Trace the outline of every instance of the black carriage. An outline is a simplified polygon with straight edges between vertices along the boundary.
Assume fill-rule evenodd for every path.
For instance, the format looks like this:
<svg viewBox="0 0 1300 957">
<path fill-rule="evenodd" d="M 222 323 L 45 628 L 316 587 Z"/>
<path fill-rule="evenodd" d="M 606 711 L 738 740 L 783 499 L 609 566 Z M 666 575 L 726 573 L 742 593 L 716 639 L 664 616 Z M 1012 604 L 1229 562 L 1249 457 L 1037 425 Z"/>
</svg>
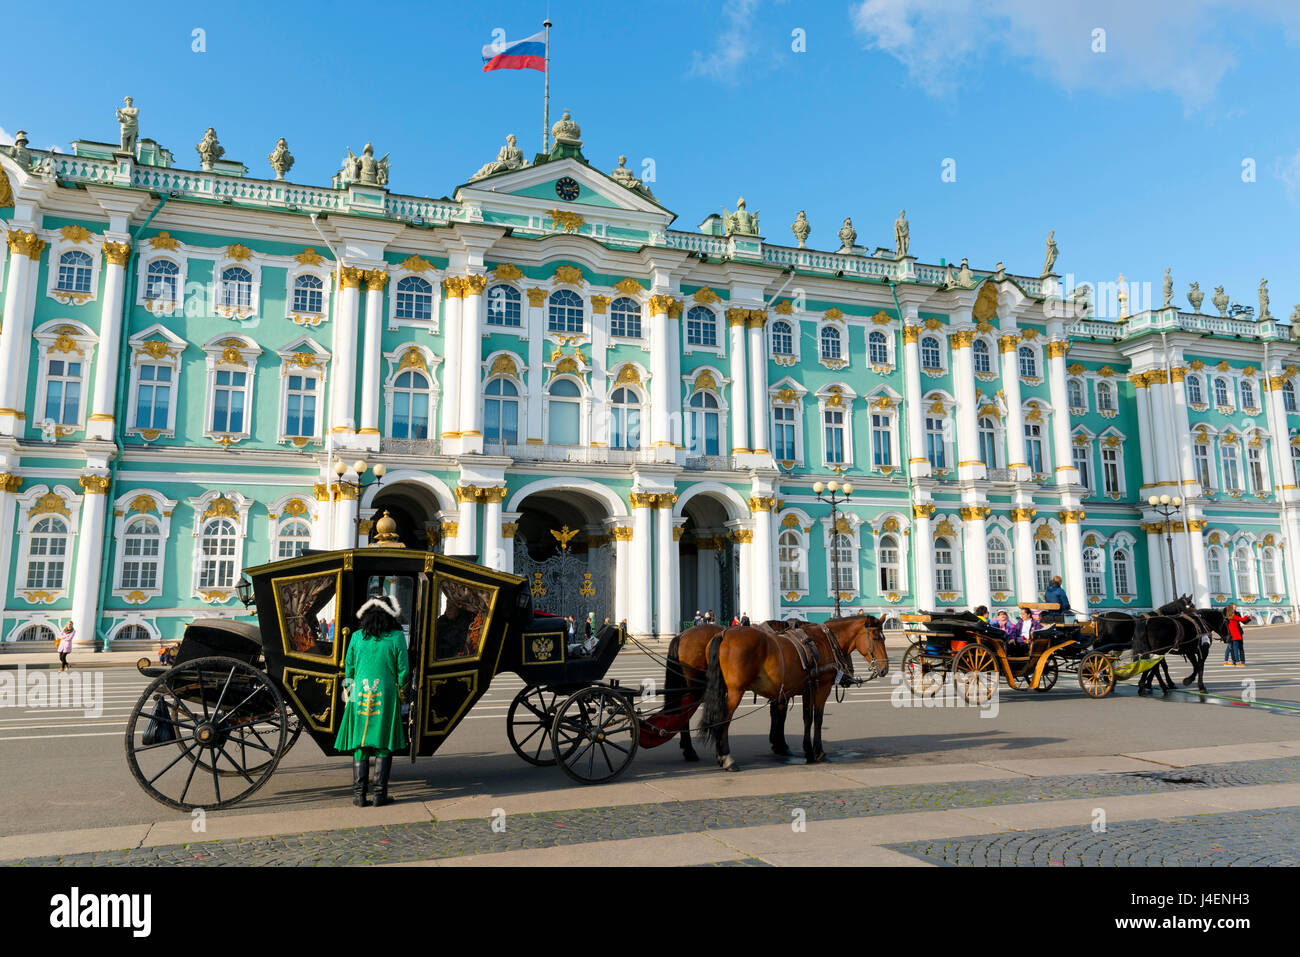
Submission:
<svg viewBox="0 0 1300 957">
<path fill-rule="evenodd" d="M 261 788 L 303 731 L 331 755 L 344 707 L 344 661 L 357 610 L 374 593 L 397 596 L 411 664 L 407 729 L 411 758 L 433 755 L 486 691 L 495 675 L 510 671 L 526 682 L 508 712 L 507 733 L 514 751 L 534 766 L 558 764 L 571 779 L 583 783 L 607 782 L 625 771 L 637 751 L 640 728 L 633 701 L 638 691 L 603 680 L 625 637 L 618 627 L 602 627 L 589 654 L 569 649 L 564 619 L 534 613 L 526 580 L 441 554 L 373 547 L 363 549 L 315 553 L 246 570 L 258 623 L 211 618 L 191 622 L 169 668 L 141 659 L 140 670 L 152 679 L 127 722 L 125 744 L 128 766 L 145 791 L 164 804 L 181 809 L 229 807 Z"/>
</svg>

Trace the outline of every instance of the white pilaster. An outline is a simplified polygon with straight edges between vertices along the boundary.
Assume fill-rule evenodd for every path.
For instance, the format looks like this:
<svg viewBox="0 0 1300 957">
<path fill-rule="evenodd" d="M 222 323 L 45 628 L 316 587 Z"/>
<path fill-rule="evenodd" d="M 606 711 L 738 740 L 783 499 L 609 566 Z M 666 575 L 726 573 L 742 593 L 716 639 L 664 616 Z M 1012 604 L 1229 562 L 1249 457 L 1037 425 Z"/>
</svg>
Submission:
<svg viewBox="0 0 1300 957">
<path fill-rule="evenodd" d="M 1143 499 L 1147 490 L 1155 486 L 1157 482 L 1154 463 L 1155 455 L 1155 446 L 1152 438 L 1150 394 L 1145 374 L 1140 373 L 1129 376 L 1129 381 L 1134 387 L 1136 406 L 1136 415 L 1138 427 L 1142 475 L 1142 487 L 1139 491 L 1139 500 Z"/>
<path fill-rule="evenodd" d="M 359 504 L 355 495 L 344 486 L 334 485 L 331 490 L 337 497 L 333 503 L 334 525 L 332 548 L 337 549 L 352 549 L 358 540 L 357 523 Z M 349 472 L 344 477 L 346 481 L 357 481 L 355 473 Z"/>
<path fill-rule="evenodd" d="M 630 603 L 629 626 L 631 632 L 641 638 L 653 637 L 652 608 L 651 600 L 652 588 L 643 578 L 653 566 L 653 522 L 654 514 L 653 499 L 635 493 L 632 499 L 633 519 L 633 537 L 631 542 L 633 557 L 630 567 L 634 570 L 635 587 L 630 589 Z"/>
<path fill-rule="evenodd" d="M 513 542 L 504 538 L 502 534 L 502 504 L 505 488 L 490 488 L 485 490 L 484 525 L 484 536 L 482 556 L 482 563 L 489 567 L 502 571 L 509 571 L 508 565 L 511 561 L 507 556 L 508 549 L 504 547 L 507 543 L 512 546 Z"/>
<path fill-rule="evenodd" d="M 680 583 L 677 569 L 679 547 L 673 536 L 672 505 L 677 496 L 669 494 L 657 496 L 658 503 L 654 511 L 656 560 L 655 567 L 657 609 L 655 631 L 656 637 L 662 639 L 677 635 L 680 618 Z"/>
<path fill-rule="evenodd" d="M 626 519 L 622 519 L 608 527 L 613 541 L 615 564 L 615 585 L 614 608 L 615 623 L 627 620 L 631 629 L 633 599 L 632 594 L 633 589 L 642 590 L 639 582 L 634 586 L 633 565 L 635 560 L 633 555 L 632 528 Z"/>
<path fill-rule="evenodd" d="M 521 513 L 517 512 L 500 512 L 502 561 L 501 570 L 515 575 L 515 536 L 517 532 L 517 526 Z"/>
<path fill-rule="evenodd" d="M 461 424 L 460 405 L 461 395 L 460 374 L 463 361 L 461 354 L 463 292 L 463 279 L 456 277 L 447 277 L 442 283 L 444 294 L 444 354 L 447 360 L 442 364 L 443 378 L 441 396 L 442 431 L 441 436 L 443 452 L 458 451 L 460 446 Z M 530 377 L 540 375 L 540 365 L 530 367 Z"/>
<path fill-rule="evenodd" d="M 34 229 L 9 228 L 8 233 L 9 260 L 7 284 L 5 294 L 3 326 L 0 330 L 0 367 L 5 371 L 0 380 L 0 435 L 18 436 L 22 435 L 26 401 L 24 394 L 27 381 L 26 374 L 16 374 L 16 370 L 26 370 L 26 347 L 31 337 L 34 306 L 32 287 L 46 243 L 38 239 Z"/>
<path fill-rule="evenodd" d="M 482 359 L 482 332 L 485 320 L 485 300 L 483 294 L 488 278 L 482 275 L 468 275 L 463 278 L 464 297 L 461 316 L 462 335 L 461 342 L 462 363 L 459 371 L 461 390 L 460 405 L 461 453 L 481 452 L 483 448 L 481 383 Z"/>
<path fill-rule="evenodd" d="M 986 474 L 986 467 L 979 457 L 975 383 L 971 348 L 975 334 L 973 330 L 962 330 L 949 335 L 953 365 L 954 392 L 956 401 L 955 416 L 957 428 L 957 474 L 962 480 L 983 479 Z"/>
<path fill-rule="evenodd" d="M 111 440 L 114 433 L 116 409 L 115 404 L 118 380 L 118 366 L 122 337 L 122 312 L 125 283 L 124 268 L 130 254 L 129 242 L 104 241 L 103 246 L 105 261 L 102 277 L 103 283 L 100 322 L 100 347 L 97 357 L 92 405 L 87 427 L 87 437 L 92 439 Z"/>
<path fill-rule="evenodd" d="M 766 353 L 764 342 L 764 326 L 767 314 L 759 310 L 751 310 L 747 323 L 748 353 L 748 373 L 750 401 L 750 428 L 752 437 L 751 450 L 754 454 L 770 456 L 768 433 L 768 393 Z"/>
<path fill-rule="evenodd" d="M 525 414 L 526 428 L 523 433 L 526 437 L 526 444 L 538 445 L 543 444 L 544 370 L 545 320 L 544 306 L 546 293 L 540 286 L 526 289 L 528 301 L 527 312 L 528 343 L 527 348 L 528 373 L 527 378 L 527 399 L 525 403 Z"/>
<path fill-rule="evenodd" d="M 999 337 L 1003 392 L 1007 407 L 1006 430 L 1008 465 L 1014 480 L 1023 481 L 1029 479 L 1029 469 L 1026 457 L 1024 425 L 1017 350 L 1020 338 L 1015 327 L 1002 327 L 1003 335 Z M 1032 588 L 1025 594 L 1036 595 L 1036 589 Z M 1036 600 L 1031 597 L 1020 600 Z"/>
<path fill-rule="evenodd" d="M 963 566 L 965 578 L 965 594 L 968 606 L 972 608 L 982 605 L 991 608 L 992 602 L 987 555 L 987 517 L 990 510 L 985 506 L 976 505 L 964 507 L 961 511 L 964 529 L 962 538 Z"/>
<path fill-rule="evenodd" d="M 471 486 L 461 486 L 456 489 L 458 505 L 458 532 L 456 540 L 456 548 L 457 554 L 468 556 L 475 555 L 482 561 L 485 557 L 478 554 L 477 530 L 478 512 L 476 505 L 476 489 Z"/>
<path fill-rule="evenodd" d="M 360 405 L 360 426 L 358 430 L 358 445 L 371 451 L 378 451 L 380 445 L 379 412 L 381 349 L 382 313 L 384 290 L 389 276 L 381 268 L 364 271 L 366 287 L 364 333 L 363 345 L 359 358 L 362 367 Z M 343 356 L 352 356 L 351 351 Z"/>
<path fill-rule="evenodd" d="M 74 644 L 81 647 L 94 647 L 96 640 L 96 629 L 99 623 L 99 599 L 101 574 L 105 571 L 103 565 L 105 523 L 107 511 L 108 476 L 91 474 L 82 476 L 81 482 L 86 493 L 83 498 L 78 533 L 76 537 L 76 555 L 72 585 L 72 604 L 71 615 L 76 633 Z"/>
<path fill-rule="evenodd" d="M 1089 606 L 1082 560 L 1082 541 L 1080 522 L 1084 516 L 1083 512 L 1075 508 L 1066 508 L 1060 514 L 1063 530 L 1063 553 L 1065 588 L 1074 609 L 1076 619 L 1080 620 L 1090 617 Z"/>
<path fill-rule="evenodd" d="M 930 464 L 924 453 L 923 409 L 921 403 L 922 391 L 919 352 L 920 325 L 906 325 L 903 329 L 903 359 L 909 457 L 908 466 L 914 478 L 928 476 L 931 470 Z M 919 607 L 932 607 L 932 603 Z"/>
<path fill-rule="evenodd" d="M 1050 395 L 1053 408 L 1051 420 L 1056 462 L 1055 473 L 1056 484 L 1061 485 L 1079 484 L 1081 478 L 1073 461 L 1068 397 L 1066 379 L 1066 354 L 1068 343 L 1063 340 L 1047 342 L 1046 349 Z"/>
<path fill-rule="evenodd" d="M 1189 531 L 1187 536 L 1192 567 L 1192 586 L 1190 590 L 1198 608 L 1209 608 L 1212 602 L 1208 578 L 1208 570 L 1205 552 L 1203 530 L 1205 522 L 1199 519 L 1199 511 L 1194 517 L 1189 510 L 1188 524 Z"/>
<path fill-rule="evenodd" d="M 673 377 L 669 351 L 669 331 L 670 321 L 668 314 L 671 298 L 666 295 L 655 294 L 649 298 L 650 374 L 650 387 L 651 421 L 650 438 L 651 444 L 656 450 L 669 449 L 667 456 L 657 450 L 655 458 L 671 460 L 673 443 L 670 422 L 673 395 L 678 386 Z"/>
<path fill-rule="evenodd" d="M 730 419 L 731 437 L 730 445 L 732 454 L 745 454 L 751 451 L 749 440 L 749 411 L 753 401 L 748 383 L 746 352 L 745 310 L 729 309 L 726 316 L 729 334 L 731 385 Z"/>
<path fill-rule="evenodd" d="M 911 543 L 911 550 L 914 557 L 915 569 L 914 593 L 919 611 L 931 611 L 936 608 L 932 521 L 935 508 L 933 503 L 924 502 L 913 505 L 914 531 L 914 539 Z"/>
<path fill-rule="evenodd" d="M 355 267 L 343 267 L 338 275 L 342 287 L 338 292 L 339 309 L 334 330 L 331 395 L 331 407 L 332 431 L 335 443 L 350 447 L 354 444 L 358 424 L 355 409 L 356 379 L 356 345 L 358 338 L 358 314 L 361 282 L 365 271 Z M 350 530 L 346 540 L 351 541 Z"/>
<path fill-rule="evenodd" d="M 1032 533 L 1032 524 L 1036 510 L 1031 507 L 1012 508 L 1017 601 L 1035 602 L 1039 600 L 1035 574 Z"/>
<path fill-rule="evenodd" d="M 777 604 L 773 574 L 774 533 L 773 510 L 777 506 L 774 498 L 757 497 L 749 499 L 754 522 L 753 549 L 755 563 L 754 568 L 751 599 L 751 607 L 747 609 L 753 623 L 776 618 Z"/>
<path fill-rule="evenodd" d="M 1157 608 L 1169 602 L 1168 593 L 1168 564 L 1162 532 L 1147 530 L 1147 553 L 1152 607 Z M 1149 529 L 1160 528 L 1159 523 L 1144 526 Z"/>
</svg>

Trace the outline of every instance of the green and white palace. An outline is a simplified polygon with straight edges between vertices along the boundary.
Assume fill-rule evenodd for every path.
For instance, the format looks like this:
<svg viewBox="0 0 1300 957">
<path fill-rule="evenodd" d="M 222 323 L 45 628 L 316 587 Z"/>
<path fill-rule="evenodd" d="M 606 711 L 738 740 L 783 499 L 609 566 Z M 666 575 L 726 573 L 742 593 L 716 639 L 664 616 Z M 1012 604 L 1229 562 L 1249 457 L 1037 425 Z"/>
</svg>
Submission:
<svg viewBox="0 0 1300 957">
<path fill-rule="evenodd" d="M 540 608 L 626 621 L 636 636 L 672 635 L 696 612 L 821 619 L 842 605 L 879 613 L 1036 600 L 1057 573 L 1076 608 L 1138 610 L 1165 603 L 1175 586 L 1204 605 L 1235 601 L 1263 620 L 1294 620 L 1300 588 L 1300 417 L 1295 398 L 1300 347 L 1267 310 L 1236 307 L 1217 289 L 1208 315 L 1193 284 L 1188 311 L 1123 280 L 1072 289 L 1055 274 L 1056 243 L 1035 276 L 912 256 L 908 221 L 900 212 L 890 248 L 860 247 L 850 220 L 817 229 L 839 239 L 814 250 L 802 212 L 791 229 L 796 242 L 769 243 L 743 201 L 689 231 L 623 160 L 591 163 L 568 113 L 552 129 L 554 145 L 528 162 L 512 138 L 446 200 L 399 193 L 368 143 L 326 186 L 294 185 L 283 139 L 260 178 L 225 153 L 209 129 L 187 169 L 139 130 L 139 110 L 128 101 L 118 112 L 119 142 L 75 141 L 69 154 L 29 149 L 25 136 L 0 151 L 0 213 L 8 239 L 0 266 L 0 581 L 6 582 L 0 632 L 5 643 L 50 639 L 71 618 L 81 644 L 173 639 L 195 615 L 245 615 L 235 591 L 242 568 L 316 549 L 363 546 L 386 510 L 405 546 L 470 556 L 529 578 Z M 814 483 L 853 485 L 834 517 Z M 1162 494 L 1183 501 L 1167 522 L 1147 501 Z"/>
</svg>

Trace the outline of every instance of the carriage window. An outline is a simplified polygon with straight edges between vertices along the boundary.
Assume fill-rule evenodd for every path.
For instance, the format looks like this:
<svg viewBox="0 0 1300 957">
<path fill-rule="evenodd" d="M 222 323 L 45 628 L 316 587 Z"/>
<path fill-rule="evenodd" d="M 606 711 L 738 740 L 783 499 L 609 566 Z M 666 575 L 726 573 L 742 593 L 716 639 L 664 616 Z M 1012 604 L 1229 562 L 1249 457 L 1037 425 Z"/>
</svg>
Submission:
<svg viewBox="0 0 1300 957">
<path fill-rule="evenodd" d="M 335 661 L 337 604 L 340 576 L 337 570 L 274 579 L 275 597 L 286 654 L 324 659 L 328 661 Z"/>
<path fill-rule="evenodd" d="M 437 584 L 438 597 L 434 652 L 437 660 L 474 658 L 478 655 L 491 613 L 495 589 L 447 577 L 439 577 Z"/>
<path fill-rule="evenodd" d="M 413 611 L 415 589 L 414 578 L 407 576 L 369 576 L 366 593 L 367 599 L 381 594 L 396 598 L 400 612 L 400 622 L 409 648 L 411 623 Z"/>
</svg>

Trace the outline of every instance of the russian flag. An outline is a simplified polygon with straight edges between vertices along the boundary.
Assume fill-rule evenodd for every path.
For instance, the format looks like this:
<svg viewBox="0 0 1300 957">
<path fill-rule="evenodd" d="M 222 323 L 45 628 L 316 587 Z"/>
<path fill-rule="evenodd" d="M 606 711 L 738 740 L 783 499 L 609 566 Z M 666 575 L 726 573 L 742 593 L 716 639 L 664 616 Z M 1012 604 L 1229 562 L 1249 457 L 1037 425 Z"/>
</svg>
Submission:
<svg viewBox="0 0 1300 957">
<path fill-rule="evenodd" d="M 532 69 L 545 72 L 546 39 L 544 31 L 523 39 L 501 45 L 496 43 L 483 46 L 482 55 L 484 62 L 483 72 L 501 69 Z"/>
</svg>

